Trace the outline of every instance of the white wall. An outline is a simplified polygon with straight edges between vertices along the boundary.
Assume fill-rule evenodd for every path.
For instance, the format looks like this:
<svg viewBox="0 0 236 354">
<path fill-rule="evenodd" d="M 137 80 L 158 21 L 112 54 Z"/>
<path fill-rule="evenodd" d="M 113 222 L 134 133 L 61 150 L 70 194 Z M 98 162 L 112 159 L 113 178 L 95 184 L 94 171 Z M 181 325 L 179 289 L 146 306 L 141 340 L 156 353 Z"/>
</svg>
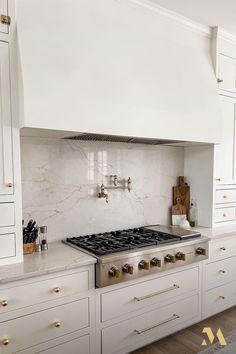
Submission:
<svg viewBox="0 0 236 354">
<path fill-rule="evenodd" d="M 113 143 L 68 141 L 42 138 L 22 138 L 21 144 L 22 166 L 23 209 L 25 223 L 31 218 L 36 219 L 39 223 L 48 225 L 50 240 L 62 239 L 68 236 L 78 235 L 157 223 L 165 224 L 170 222 L 170 207 L 172 203 L 172 186 L 176 184 L 178 176 L 183 174 L 184 164 L 184 152 L 182 147 L 171 147 Z M 130 193 L 126 191 L 110 191 L 109 196 L 109 204 L 97 198 L 98 186 L 102 182 L 107 183 L 107 176 L 117 174 L 122 178 L 132 177 L 133 189 Z"/>
</svg>

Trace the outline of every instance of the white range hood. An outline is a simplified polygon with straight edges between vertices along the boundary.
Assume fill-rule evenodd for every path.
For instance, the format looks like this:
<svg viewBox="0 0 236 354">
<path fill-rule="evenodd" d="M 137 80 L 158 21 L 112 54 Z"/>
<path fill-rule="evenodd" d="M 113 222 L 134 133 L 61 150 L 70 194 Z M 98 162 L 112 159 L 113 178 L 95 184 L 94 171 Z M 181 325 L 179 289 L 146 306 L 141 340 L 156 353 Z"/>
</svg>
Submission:
<svg viewBox="0 0 236 354">
<path fill-rule="evenodd" d="M 210 39 L 204 31 L 195 30 L 184 22 L 165 14 L 148 1 L 115 0 L 21 0 L 18 3 L 18 17 L 17 21 L 19 60 L 19 75 L 21 122 L 22 127 L 98 134 L 212 143 L 220 142 L 221 120 L 216 81 L 210 54 Z"/>
</svg>

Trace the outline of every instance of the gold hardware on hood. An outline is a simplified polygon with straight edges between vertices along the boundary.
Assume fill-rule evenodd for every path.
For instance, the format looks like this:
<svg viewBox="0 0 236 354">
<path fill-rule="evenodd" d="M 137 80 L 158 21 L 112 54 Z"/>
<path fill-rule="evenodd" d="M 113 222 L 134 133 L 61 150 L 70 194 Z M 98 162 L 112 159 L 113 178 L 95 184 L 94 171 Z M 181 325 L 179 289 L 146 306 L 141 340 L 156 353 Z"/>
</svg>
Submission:
<svg viewBox="0 0 236 354">
<path fill-rule="evenodd" d="M 4 24 L 9 26 L 11 23 L 11 18 L 10 16 L 1 14 L 0 16 L 0 20 L 1 24 Z"/>
</svg>

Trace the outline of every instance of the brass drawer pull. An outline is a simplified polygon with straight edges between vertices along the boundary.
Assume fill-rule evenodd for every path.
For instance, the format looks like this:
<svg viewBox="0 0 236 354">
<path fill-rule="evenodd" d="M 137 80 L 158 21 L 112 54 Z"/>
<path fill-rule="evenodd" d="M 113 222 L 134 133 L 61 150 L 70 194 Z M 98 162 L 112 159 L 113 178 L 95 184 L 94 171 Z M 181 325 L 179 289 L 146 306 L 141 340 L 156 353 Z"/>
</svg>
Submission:
<svg viewBox="0 0 236 354">
<path fill-rule="evenodd" d="M 59 293 L 61 291 L 60 287 L 56 287 L 52 290 L 56 293 Z"/>
<path fill-rule="evenodd" d="M 7 346 L 9 343 L 9 339 L 6 338 L 2 340 L 2 345 Z"/>
<path fill-rule="evenodd" d="M 226 251 L 226 248 L 222 246 L 221 248 L 220 246 L 220 250 L 225 251 Z"/>
<path fill-rule="evenodd" d="M 7 300 L 3 300 L 2 302 L 1 300 L 1 304 L 4 308 L 5 307 L 8 305 L 8 301 Z"/>
<path fill-rule="evenodd" d="M 0 20 L 1 24 L 8 25 L 12 24 L 11 23 L 11 17 L 7 15 L 1 14 L 0 16 Z"/>
<path fill-rule="evenodd" d="M 6 186 L 10 188 L 14 187 L 13 186 L 13 183 L 7 183 Z"/>
<path fill-rule="evenodd" d="M 151 330 L 157 327 L 165 324 L 172 321 L 180 318 L 181 317 L 175 314 L 173 314 L 173 316 L 152 326 L 145 328 L 141 330 L 139 330 L 135 329 L 134 332 L 139 335 Z"/>
<path fill-rule="evenodd" d="M 224 195 L 223 198 L 226 199 L 227 199 L 227 195 Z"/>
<path fill-rule="evenodd" d="M 54 323 L 54 327 L 57 328 L 61 327 L 61 322 L 59 321 L 57 321 Z"/>
<path fill-rule="evenodd" d="M 215 178 L 217 179 L 215 180 L 220 182 L 221 180 L 221 178 Z"/>
<path fill-rule="evenodd" d="M 222 79 L 218 78 L 217 81 L 217 83 L 223 83 L 225 81 Z"/>
<path fill-rule="evenodd" d="M 224 300 L 225 298 L 225 296 L 219 296 L 219 300 L 220 299 Z"/>
<path fill-rule="evenodd" d="M 174 285 L 166 289 L 161 290 L 157 292 L 155 292 L 151 294 L 140 297 L 134 297 L 134 300 L 139 301 L 140 301 L 151 298 L 152 297 L 157 296 L 164 293 L 177 289 L 181 288 L 180 287 L 179 285 L 174 284 Z"/>
<path fill-rule="evenodd" d="M 227 214 L 225 213 L 224 212 L 223 217 L 227 217 Z"/>
</svg>

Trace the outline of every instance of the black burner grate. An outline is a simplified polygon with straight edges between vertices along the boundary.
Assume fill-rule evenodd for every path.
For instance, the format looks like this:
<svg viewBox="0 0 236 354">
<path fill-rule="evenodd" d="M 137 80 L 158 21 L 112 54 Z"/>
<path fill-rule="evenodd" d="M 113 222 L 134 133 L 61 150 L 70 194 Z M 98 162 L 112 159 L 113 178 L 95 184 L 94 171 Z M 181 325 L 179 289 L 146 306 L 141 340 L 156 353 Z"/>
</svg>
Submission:
<svg viewBox="0 0 236 354">
<path fill-rule="evenodd" d="M 111 232 L 82 236 L 70 238 L 67 238 L 67 242 L 86 250 L 98 256 L 107 255 L 114 253 L 151 246 L 174 242 L 181 240 L 180 237 L 167 234 L 161 232 L 155 231 L 143 227 L 134 229 L 120 230 Z"/>
</svg>

